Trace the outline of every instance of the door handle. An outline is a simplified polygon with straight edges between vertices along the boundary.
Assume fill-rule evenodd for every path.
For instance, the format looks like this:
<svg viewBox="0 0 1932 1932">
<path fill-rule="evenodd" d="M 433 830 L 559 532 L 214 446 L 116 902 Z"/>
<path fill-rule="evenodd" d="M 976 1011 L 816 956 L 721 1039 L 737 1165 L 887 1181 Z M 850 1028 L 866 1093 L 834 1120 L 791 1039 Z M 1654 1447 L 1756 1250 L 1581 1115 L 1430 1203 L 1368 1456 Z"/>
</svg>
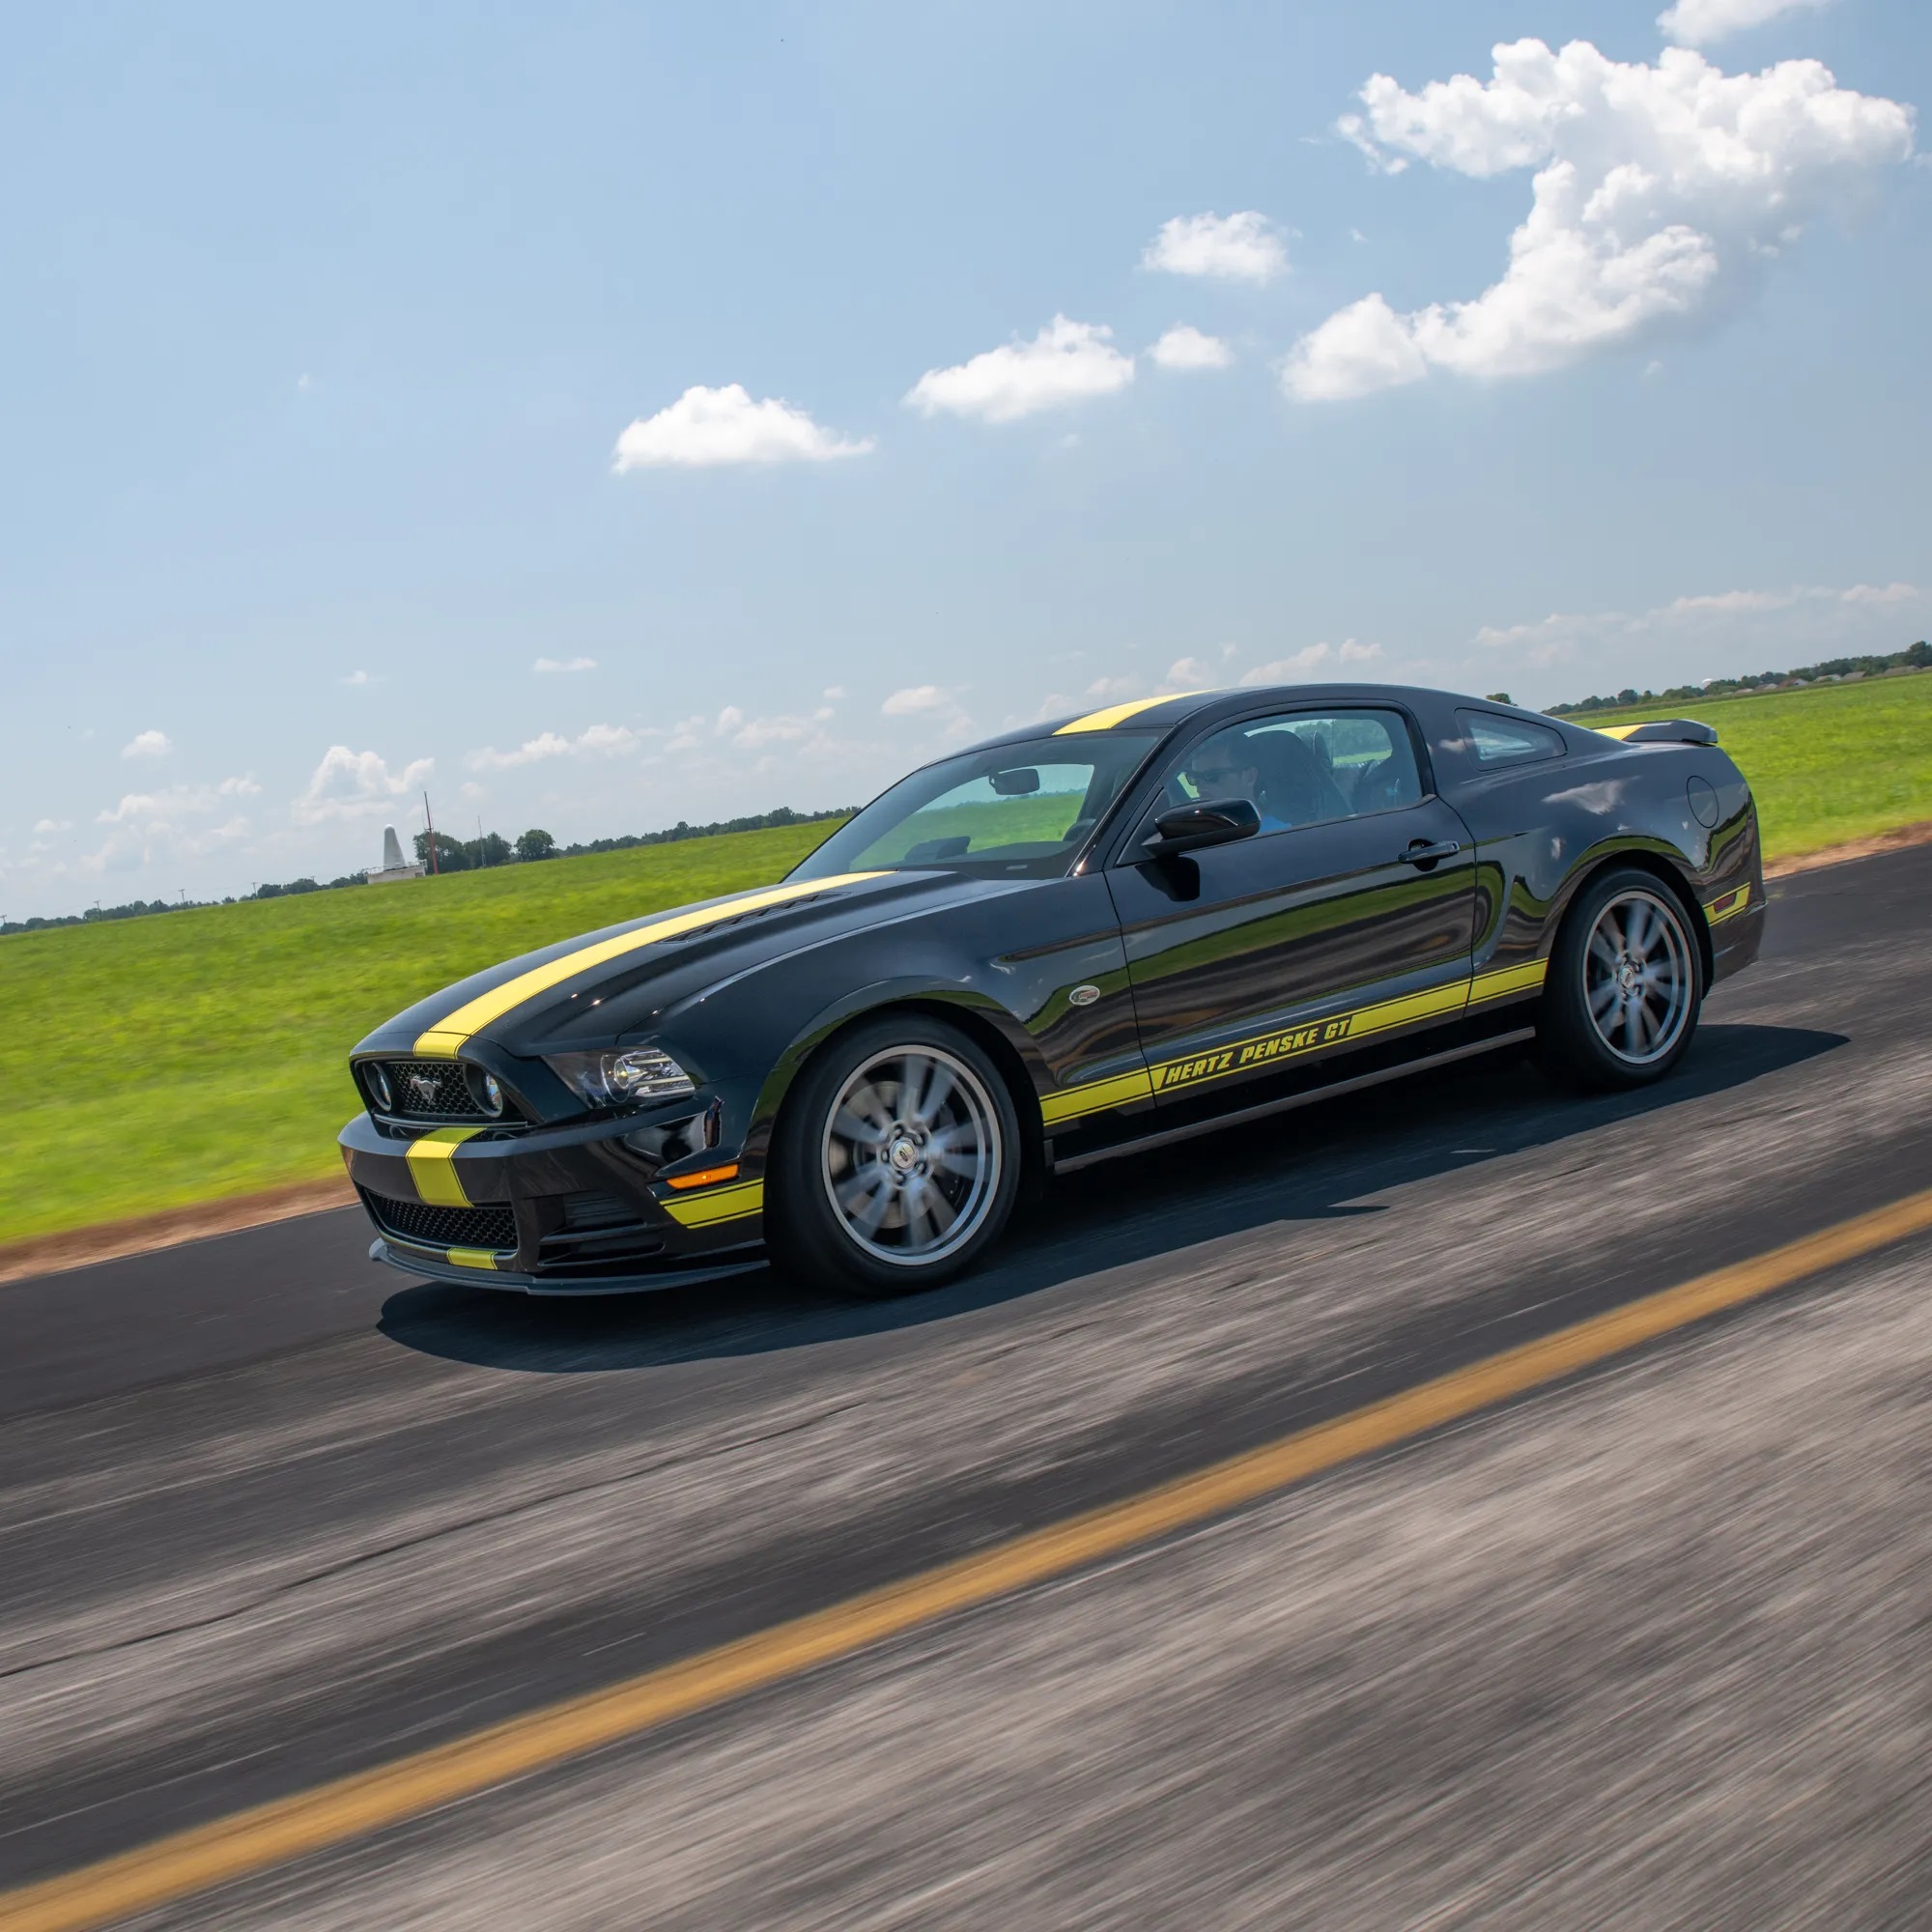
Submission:
<svg viewBox="0 0 1932 1932">
<path fill-rule="evenodd" d="M 1437 861 L 1453 856 L 1461 850 L 1460 843 L 1455 840 L 1444 840 L 1432 843 L 1417 841 L 1411 843 L 1399 857 L 1402 862 L 1424 867 L 1434 866 Z"/>
</svg>

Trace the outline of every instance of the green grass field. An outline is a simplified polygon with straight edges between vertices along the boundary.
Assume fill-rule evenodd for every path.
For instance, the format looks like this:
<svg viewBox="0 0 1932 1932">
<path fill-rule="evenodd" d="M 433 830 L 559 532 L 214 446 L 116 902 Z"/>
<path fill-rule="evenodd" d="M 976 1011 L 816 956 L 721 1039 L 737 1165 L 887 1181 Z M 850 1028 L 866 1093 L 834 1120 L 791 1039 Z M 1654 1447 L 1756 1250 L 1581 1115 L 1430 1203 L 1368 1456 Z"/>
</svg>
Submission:
<svg viewBox="0 0 1932 1932">
<path fill-rule="evenodd" d="M 381 887 L 358 888 L 0 938 L 0 1093 L 11 1131 L 0 1178 L 0 1242 L 341 1172 L 333 1137 L 359 1103 L 346 1071 L 346 1049 L 396 1010 L 486 965 L 598 925 L 774 881 L 817 844 L 837 820 Z"/>
<path fill-rule="evenodd" d="M 12 1131 L 0 1178 L 0 1243 L 339 1172 L 332 1137 L 357 1103 L 344 1066 L 347 1049 L 376 1024 L 416 999 L 490 963 L 607 923 L 775 880 L 825 836 L 832 821 L 386 887 L 340 891 L 0 938 L 0 1094 Z M 1770 856 L 1808 852 L 1932 816 L 1932 672 L 1785 694 L 1735 697 L 1590 718 L 1598 724 L 1688 713 L 1711 722 L 1756 789 Z"/>
<path fill-rule="evenodd" d="M 1932 671 L 1910 675 L 1780 693 L 1687 701 L 1571 720 L 1589 725 L 1685 716 L 1707 722 L 1754 787 L 1767 857 L 1798 856 L 1932 817 Z"/>
</svg>

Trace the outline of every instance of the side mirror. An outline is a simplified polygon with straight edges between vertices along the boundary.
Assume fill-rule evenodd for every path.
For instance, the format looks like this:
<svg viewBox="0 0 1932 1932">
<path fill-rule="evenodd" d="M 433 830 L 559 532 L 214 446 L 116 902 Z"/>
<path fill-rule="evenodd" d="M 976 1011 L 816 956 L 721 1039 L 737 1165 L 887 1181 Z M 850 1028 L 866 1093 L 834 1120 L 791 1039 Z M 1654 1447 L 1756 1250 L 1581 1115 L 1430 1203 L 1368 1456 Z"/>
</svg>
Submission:
<svg viewBox="0 0 1932 1932">
<path fill-rule="evenodd" d="M 1232 842 L 1257 835 L 1260 829 L 1260 815 L 1255 804 L 1243 798 L 1195 802 L 1169 810 L 1155 821 L 1153 832 L 1144 842 L 1142 849 L 1150 859 L 1162 859 L 1209 846 Z"/>
</svg>

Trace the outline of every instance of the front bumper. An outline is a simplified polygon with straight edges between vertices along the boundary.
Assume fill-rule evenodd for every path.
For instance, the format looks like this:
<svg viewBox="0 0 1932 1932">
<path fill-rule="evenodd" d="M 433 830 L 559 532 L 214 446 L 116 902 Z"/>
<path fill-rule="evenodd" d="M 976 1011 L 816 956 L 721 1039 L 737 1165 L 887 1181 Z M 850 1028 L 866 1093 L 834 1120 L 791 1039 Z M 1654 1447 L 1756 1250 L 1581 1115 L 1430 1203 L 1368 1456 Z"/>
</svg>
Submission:
<svg viewBox="0 0 1932 1932">
<path fill-rule="evenodd" d="M 381 1236 L 370 1244 L 369 1258 L 418 1279 L 423 1278 L 548 1295 L 634 1293 L 706 1284 L 760 1268 L 765 1264 L 762 1256 L 716 1262 L 706 1266 L 648 1270 L 606 1275 L 573 1275 L 566 1279 L 494 1267 L 485 1271 L 466 1264 L 451 1264 L 440 1251 Z"/>
<path fill-rule="evenodd" d="M 349 1172 L 379 1236 L 371 1258 L 432 1278 L 551 1293 L 607 1293 L 674 1286 L 739 1272 L 761 1262 L 763 1179 L 736 1173 L 724 1181 L 680 1189 L 660 1178 L 660 1162 L 626 1146 L 625 1137 L 650 1122 L 635 1116 L 524 1129 L 445 1128 L 407 1135 L 386 1129 L 363 1114 L 353 1119 L 338 1137 Z"/>
</svg>

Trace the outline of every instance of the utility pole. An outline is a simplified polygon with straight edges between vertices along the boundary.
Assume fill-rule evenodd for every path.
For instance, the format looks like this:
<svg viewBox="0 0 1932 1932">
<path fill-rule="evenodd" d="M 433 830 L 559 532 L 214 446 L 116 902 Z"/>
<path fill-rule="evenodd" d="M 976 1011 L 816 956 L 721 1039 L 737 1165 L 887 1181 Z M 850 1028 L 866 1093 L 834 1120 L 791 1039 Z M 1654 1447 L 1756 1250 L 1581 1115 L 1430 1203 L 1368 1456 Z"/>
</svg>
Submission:
<svg viewBox="0 0 1932 1932">
<path fill-rule="evenodd" d="M 426 788 L 423 793 L 428 839 L 430 867 L 433 875 L 440 875 L 433 821 Z"/>
</svg>

